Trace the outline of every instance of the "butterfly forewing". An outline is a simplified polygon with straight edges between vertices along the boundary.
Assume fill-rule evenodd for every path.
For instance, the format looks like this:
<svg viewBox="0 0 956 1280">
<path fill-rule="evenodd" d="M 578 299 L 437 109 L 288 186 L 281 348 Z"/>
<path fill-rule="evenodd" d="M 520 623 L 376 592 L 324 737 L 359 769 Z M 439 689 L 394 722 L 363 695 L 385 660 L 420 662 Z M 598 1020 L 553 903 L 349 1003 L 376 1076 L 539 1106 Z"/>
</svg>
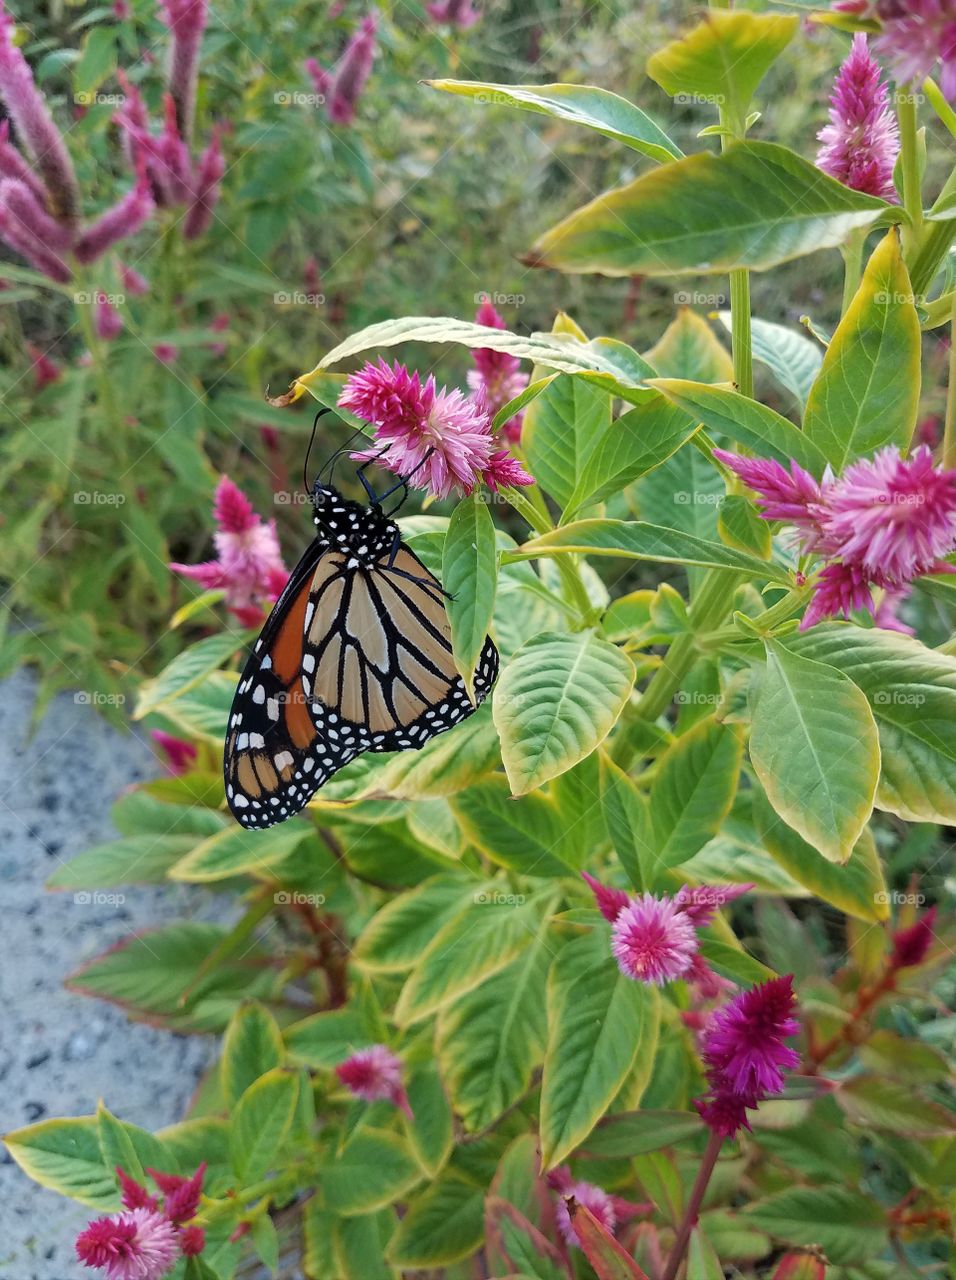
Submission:
<svg viewBox="0 0 956 1280">
<path fill-rule="evenodd" d="M 328 490 L 321 506 L 316 498 L 318 537 L 302 559 L 266 625 L 240 680 L 229 724 L 224 762 L 228 801 L 243 826 L 266 827 L 296 813 L 335 771 L 363 751 L 393 751 L 419 748 L 432 737 L 454 726 L 475 710 L 453 661 L 450 626 L 441 584 L 400 540 L 397 528 L 376 509 L 363 508 Z M 475 674 L 476 702 L 480 702 L 493 685 L 498 669 L 497 649 L 488 637 Z"/>
</svg>

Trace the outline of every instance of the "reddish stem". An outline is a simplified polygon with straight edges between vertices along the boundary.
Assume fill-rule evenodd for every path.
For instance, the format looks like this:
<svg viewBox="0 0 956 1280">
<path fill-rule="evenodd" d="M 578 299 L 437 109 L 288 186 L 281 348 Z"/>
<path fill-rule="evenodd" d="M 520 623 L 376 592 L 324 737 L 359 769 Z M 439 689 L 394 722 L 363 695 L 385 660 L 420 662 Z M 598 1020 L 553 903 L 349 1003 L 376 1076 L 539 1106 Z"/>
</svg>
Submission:
<svg viewBox="0 0 956 1280">
<path fill-rule="evenodd" d="M 806 1074 L 815 1074 L 826 1059 L 845 1043 L 856 1044 L 860 1042 L 855 1030 L 862 1019 L 879 1000 L 882 996 L 895 989 L 896 971 L 892 967 L 887 969 L 882 979 L 871 988 L 863 989 L 859 992 L 848 1022 L 821 1046 L 811 1048 Z"/>
<path fill-rule="evenodd" d="M 703 1199 L 723 1144 L 723 1136 L 717 1132 L 711 1131 L 698 1173 L 686 1208 L 678 1228 L 674 1244 L 668 1258 L 661 1280 L 675 1280 L 689 1243 L 691 1233 L 698 1220 Z"/>
</svg>

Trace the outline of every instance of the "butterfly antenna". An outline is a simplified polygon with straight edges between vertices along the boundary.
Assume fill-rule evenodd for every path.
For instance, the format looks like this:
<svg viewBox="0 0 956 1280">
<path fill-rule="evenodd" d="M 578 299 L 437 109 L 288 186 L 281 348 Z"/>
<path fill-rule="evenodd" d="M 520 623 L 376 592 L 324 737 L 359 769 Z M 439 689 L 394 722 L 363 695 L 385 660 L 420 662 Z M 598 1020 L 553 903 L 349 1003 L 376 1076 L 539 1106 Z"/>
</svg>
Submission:
<svg viewBox="0 0 956 1280">
<path fill-rule="evenodd" d="M 317 425 L 320 418 L 332 410 L 328 407 L 324 407 L 316 413 L 311 434 L 309 443 L 303 464 L 303 485 L 306 496 L 309 497 L 311 493 L 311 489 L 308 480 L 308 465 L 317 430 Z"/>
</svg>

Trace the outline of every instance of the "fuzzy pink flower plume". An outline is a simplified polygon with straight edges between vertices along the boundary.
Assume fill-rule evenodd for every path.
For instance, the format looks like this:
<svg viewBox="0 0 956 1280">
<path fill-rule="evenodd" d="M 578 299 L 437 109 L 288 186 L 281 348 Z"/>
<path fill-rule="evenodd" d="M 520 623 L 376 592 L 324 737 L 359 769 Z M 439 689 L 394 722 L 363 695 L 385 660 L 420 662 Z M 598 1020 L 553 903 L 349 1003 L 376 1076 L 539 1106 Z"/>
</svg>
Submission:
<svg viewBox="0 0 956 1280">
<path fill-rule="evenodd" d="M 425 6 L 428 13 L 435 21 L 462 29 L 467 29 L 478 21 L 481 15 L 474 9 L 469 0 L 439 0 L 439 2 L 429 3 Z"/>
<path fill-rule="evenodd" d="M 356 1097 L 369 1102 L 384 1100 L 391 1102 L 411 1119 L 412 1113 L 402 1079 L 402 1065 L 400 1059 L 384 1045 L 377 1044 L 354 1054 L 335 1068 L 337 1077 Z"/>
<path fill-rule="evenodd" d="M 358 103 L 370 75 L 376 51 L 377 18 L 370 14 L 362 22 L 358 30 L 351 37 L 333 71 L 325 71 L 314 57 L 307 60 L 305 66 L 318 94 L 323 96 L 329 118 L 334 123 L 348 125 L 354 121 Z"/>
<path fill-rule="evenodd" d="M 714 454 L 755 491 L 765 519 L 786 521 L 795 527 L 802 551 L 820 554 L 826 562 L 816 581 L 814 594 L 800 627 L 806 629 L 825 617 L 848 616 L 853 609 L 864 609 L 876 614 L 871 589 L 876 586 L 898 598 L 902 589 L 922 574 L 953 571 L 943 560 L 956 546 L 956 471 L 935 467 L 930 449 L 923 444 L 904 459 L 894 447 L 886 447 L 870 458 L 852 462 L 839 478 L 828 474 L 818 483 L 793 461 L 789 471 L 775 460 L 744 457 L 718 449 Z"/>
<path fill-rule="evenodd" d="M 956 100 L 956 0 L 878 0 L 874 14 L 882 21 L 882 32 L 876 42 L 876 51 L 886 60 L 897 83 L 904 85 L 920 82 L 932 73 L 938 60 L 941 64 L 940 87 L 949 102 Z"/>
<path fill-rule="evenodd" d="M 158 729 L 153 729 L 150 735 L 162 752 L 165 758 L 167 766 L 173 775 L 179 775 L 187 772 L 197 757 L 197 749 L 194 744 Z"/>
<path fill-rule="evenodd" d="M 746 1112 L 754 1109 L 769 1096 L 779 1094 L 784 1086 L 784 1071 L 799 1066 L 799 1054 L 783 1042 L 798 1032 L 799 1024 L 793 1016 L 796 1002 L 791 974 L 763 983 L 737 995 L 712 1015 L 703 1036 L 702 1052 L 708 1084 L 708 1096 L 694 1103 L 703 1119 L 714 1132 L 730 1138 L 741 1128 L 749 1128 Z"/>
<path fill-rule="evenodd" d="M 893 170 L 899 150 L 899 134 L 897 122 L 889 104 L 888 88 L 882 77 L 880 65 L 869 53 L 866 36 L 860 32 L 854 36 L 850 54 L 840 68 L 830 99 L 829 123 L 817 135 L 822 145 L 818 151 L 817 164 L 822 171 L 855 190 L 896 202 L 897 198 L 893 182 Z"/>
<path fill-rule="evenodd" d="M 425 381 L 397 362 L 391 367 L 382 359 L 376 366 L 370 363 L 348 378 L 338 404 L 376 426 L 374 446 L 351 456 L 362 461 L 373 459 L 438 498 L 471 493 L 483 481 L 492 488 L 533 484 L 533 479 L 506 450 L 499 449 L 491 428 L 491 415 L 486 397 L 480 392 L 470 397 L 455 389 L 438 388 L 432 376 Z"/>
<path fill-rule="evenodd" d="M 612 927 L 611 949 L 623 974 L 637 980 L 661 986 L 682 976 L 690 967 L 698 946 L 695 928 L 690 918 L 672 899 L 645 894 L 633 899 L 618 914 Z"/>
<path fill-rule="evenodd" d="M 274 521 L 263 522 L 245 495 L 227 476 L 222 476 L 216 490 L 214 505 L 216 559 L 195 565 L 172 563 L 169 568 L 199 583 L 206 589 L 223 589 L 227 606 L 244 625 L 258 625 L 263 619 L 263 606 L 276 601 L 288 579 L 288 572 L 283 563 Z"/>
<path fill-rule="evenodd" d="M 485 348 L 472 350 L 472 357 L 475 367 L 467 376 L 468 387 L 474 392 L 484 391 L 493 415 L 523 391 L 528 383 L 528 376 L 522 372 L 519 357 Z M 480 304 L 475 317 L 475 323 L 491 328 L 505 330 L 507 324 L 486 296 Z M 502 428 L 503 437 L 513 442 L 520 439 L 523 416 L 520 412 L 510 419 Z"/>
</svg>

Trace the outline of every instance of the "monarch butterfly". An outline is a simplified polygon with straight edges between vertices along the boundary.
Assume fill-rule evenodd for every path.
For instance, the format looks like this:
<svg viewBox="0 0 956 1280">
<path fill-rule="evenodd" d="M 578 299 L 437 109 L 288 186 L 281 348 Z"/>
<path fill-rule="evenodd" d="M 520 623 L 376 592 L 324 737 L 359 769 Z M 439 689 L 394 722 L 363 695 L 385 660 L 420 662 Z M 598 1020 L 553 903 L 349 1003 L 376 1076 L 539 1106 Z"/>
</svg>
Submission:
<svg viewBox="0 0 956 1280">
<path fill-rule="evenodd" d="M 418 749 L 471 714 L 495 684 L 499 656 L 491 637 L 486 638 L 474 677 L 474 705 L 453 662 L 450 628 L 442 586 L 403 541 L 399 527 L 381 505 L 386 496 L 376 497 L 359 468 L 370 501 L 369 506 L 347 498 L 319 478 L 309 492 L 317 534 L 292 573 L 244 667 L 230 712 L 224 750 L 224 775 L 228 805 L 238 822 L 246 828 L 266 828 L 296 814 L 332 775 L 360 753 Z"/>
</svg>

